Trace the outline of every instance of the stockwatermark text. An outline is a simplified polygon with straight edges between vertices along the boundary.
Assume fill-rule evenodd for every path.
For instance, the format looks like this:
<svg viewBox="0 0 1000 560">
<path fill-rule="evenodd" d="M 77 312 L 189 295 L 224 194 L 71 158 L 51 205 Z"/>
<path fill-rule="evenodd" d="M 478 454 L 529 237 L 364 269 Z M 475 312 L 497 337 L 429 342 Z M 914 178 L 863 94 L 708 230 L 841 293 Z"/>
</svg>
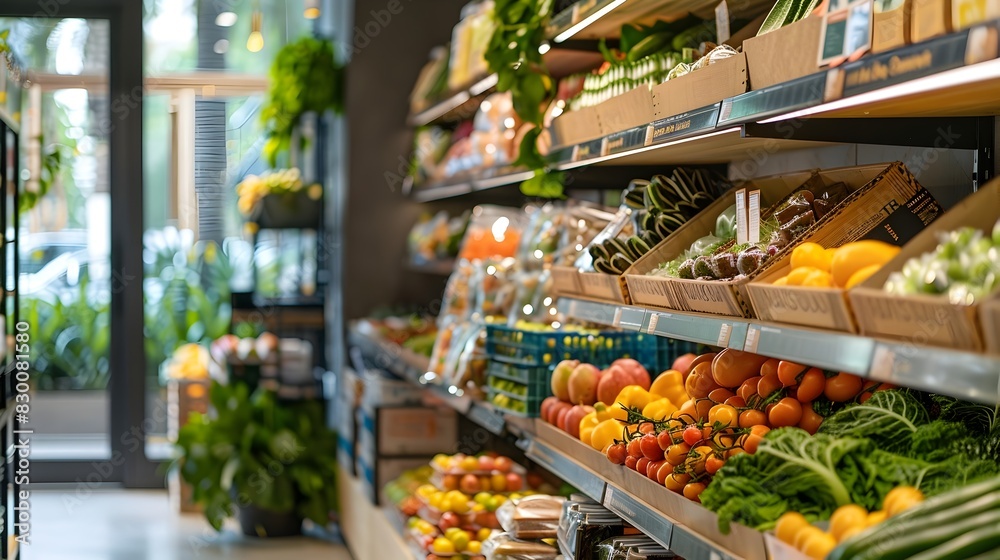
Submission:
<svg viewBox="0 0 1000 560">
<path fill-rule="evenodd" d="M 30 500 L 30 439 L 33 430 L 26 427 L 29 422 L 30 410 L 30 398 L 29 391 L 31 343 L 29 332 L 30 326 L 27 322 L 21 321 L 16 324 L 14 373 L 15 381 L 15 396 L 14 415 L 15 423 L 13 432 L 16 443 L 14 447 L 14 459 L 16 464 L 14 468 L 15 484 L 18 488 L 14 509 L 16 521 L 15 526 L 17 533 L 16 540 L 21 544 L 28 545 L 31 531 Z"/>
</svg>

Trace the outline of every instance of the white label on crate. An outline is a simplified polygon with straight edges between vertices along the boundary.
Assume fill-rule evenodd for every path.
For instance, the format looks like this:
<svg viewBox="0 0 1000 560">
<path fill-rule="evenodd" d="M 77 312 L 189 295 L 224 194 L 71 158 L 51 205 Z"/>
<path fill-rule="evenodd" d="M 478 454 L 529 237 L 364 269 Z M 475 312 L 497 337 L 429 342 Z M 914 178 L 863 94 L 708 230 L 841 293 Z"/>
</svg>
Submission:
<svg viewBox="0 0 1000 560">
<path fill-rule="evenodd" d="M 721 326 L 719 336 L 717 342 L 717 346 L 724 348 L 728 346 L 732 329 L 728 323 L 723 323 Z"/>
<path fill-rule="evenodd" d="M 748 226 L 748 243 L 760 243 L 760 190 L 754 190 L 749 193 Z"/>
<path fill-rule="evenodd" d="M 744 347 L 744 351 L 752 353 L 756 352 L 758 344 L 758 331 L 757 327 L 750 325 L 748 328 Z"/>
<path fill-rule="evenodd" d="M 717 30 L 717 44 L 725 43 L 731 36 L 729 10 L 726 0 L 723 0 L 715 9 L 715 14 Z"/>
<path fill-rule="evenodd" d="M 737 231 L 737 243 L 741 245 L 747 243 L 748 234 L 747 221 L 747 212 L 746 189 L 741 189 L 736 192 L 736 209 Z"/>
<path fill-rule="evenodd" d="M 619 329 L 621 325 L 621 321 L 623 310 L 620 306 L 614 310 L 615 311 L 613 319 L 612 326 Z"/>
<path fill-rule="evenodd" d="M 656 327 L 658 322 L 659 316 L 657 313 L 650 313 L 650 319 L 647 331 L 648 334 L 655 334 Z"/>
</svg>

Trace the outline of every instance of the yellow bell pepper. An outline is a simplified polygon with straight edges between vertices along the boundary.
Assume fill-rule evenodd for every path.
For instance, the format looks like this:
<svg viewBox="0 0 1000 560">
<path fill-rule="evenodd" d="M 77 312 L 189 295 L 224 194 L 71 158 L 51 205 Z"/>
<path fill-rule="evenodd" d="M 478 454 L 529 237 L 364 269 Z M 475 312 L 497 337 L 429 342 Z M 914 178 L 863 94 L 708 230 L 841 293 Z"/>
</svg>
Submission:
<svg viewBox="0 0 1000 560">
<path fill-rule="evenodd" d="M 652 401 L 642 409 L 642 415 L 655 421 L 661 421 L 669 418 L 672 413 L 678 409 L 669 398 L 664 397 Z"/>
<path fill-rule="evenodd" d="M 612 418 L 601 422 L 592 430 L 590 444 L 592 448 L 601 451 L 616 440 L 622 438 L 623 428 L 623 424 L 616 419 Z"/>
<path fill-rule="evenodd" d="M 614 408 L 621 408 L 621 404 L 629 408 L 636 408 L 641 410 L 654 399 L 654 395 L 637 385 L 630 385 L 621 390 L 616 399 Z"/>
<path fill-rule="evenodd" d="M 660 397 L 667 397 L 677 407 L 690 398 L 686 393 L 683 374 L 676 370 L 667 370 L 657 377 L 651 385 L 649 392 Z"/>
<path fill-rule="evenodd" d="M 591 442 L 591 437 L 594 430 L 602 421 L 598 416 L 598 412 L 594 411 L 586 415 L 581 419 L 579 427 L 580 441 L 589 445 Z"/>
</svg>

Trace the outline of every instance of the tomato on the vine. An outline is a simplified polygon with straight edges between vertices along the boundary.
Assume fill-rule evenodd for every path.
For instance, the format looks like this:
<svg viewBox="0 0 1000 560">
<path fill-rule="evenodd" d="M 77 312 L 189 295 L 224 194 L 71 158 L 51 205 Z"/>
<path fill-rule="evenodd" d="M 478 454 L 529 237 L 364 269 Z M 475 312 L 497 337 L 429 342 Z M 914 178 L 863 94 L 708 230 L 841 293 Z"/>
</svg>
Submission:
<svg viewBox="0 0 1000 560">
<path fill-rule="evenodd" d="M 677 493 L 681 493 L 686 484 L 690 481 L 691 477 L 690 474 L 673 472 L 666 477 L 664 484 L 667 489 Z"/>
<path fill-rule="evenodd" d="M 712 391 L 708 394 L 708 399 L 716 404 L 720 403 L 724 403 L 730 397 L 734 396 L 734 394 L 730 389 L 726 388 L 719 388 Z"/>
<path fill-rule="evenodd" d="M 711 475 L 714 475 L 725 463 L 724 459 L 717 456 L 713 455 L 706 460 L 705 467 L 706 472 Z"/>
<path fill-rule="evenodd" d="M 741 412 L 739 416 L 739 428 L 748 428 L 757 425 L 767 424 L 767 415 L 762 411 L 754 409 L 749 409 Z"/>
<path fill-rule="evenodd" d="M 705 471 L 705 463 L 709 456 L 711 456 L 713 452 L 712 448 L 708 446 L 699 446 L 694 448 L 685 461 L 685 470 L 690 473 L 697 475 L 703 474 Z"/>
<path fill-rule="evenodd" d="M 637 467 L 638 457 L 632 456 L 630 455 L 626 457 L 624 464 L 628 469 L 636 470 Z"/>
<path fill-rule="evenodd" d="M 826 382 L 826 377 L 820 369 L 816 368 L 811 368 L 802 376 L 795 394 L 797 400 L 803 403 L 810 402 L 814 400 L 824 393 Z"/>
<path fill-rule="evenodd" d="M 702 482 L 690 482 L 685 485 L 682 492 L 685 498 L 696 502 L 700 502 L 699 496 L 706 488 L 706 484 Z"/>
<path fill-rule="evenodd" d="M 638 432 L 645 434 L 655 434 L 655 425 L 651 422 L 643 422 L 638 425 Z"/>
<path fill-rule="evenodd" d="M 691 446 L 684 442 L 682 442 L 669 446 L 665 453 L 665 458 L 667 462 L 675 466 L 682 464 L 686 460 L 687 456 L 691 449 Z"/>
<path fill-rule="evenodd" d="M 798 424 L 802 417 L 802 405 L 798 400 L 788 397 L 780 400 L 768 413 L 768 419 L 771 426 L 777 427 L 794 426 Z"/>
<path fill-rule="evenodd" d="M 798 381 L 798 376 L 804 372 L 808 367 L 789 361 L 780 361 L 777 368 L 777 375 L 783 386 L 788 387 L 795 385 Z"/>
<path fill-rule="evenodd" d="M 645 474 L 648 465 L 650 461 L 650 459 L 644 456 L 637 459 L 635 470 L 640 473 Z"/>
<path fill-rule="evenodd" d="M 670 431 L 663 431 L 656 435 L 658 445 L 662 450 L 666 450 L 670 446 L 674 444 L 673 439 Z"/>
<path fill-rule="evenodd" d="M 656 435 L 650 433 L 643 436 L 639 439 L 640 443 L 640 450 L 643 456 L 651 460 L 663 459 L 663 450 L 661 449 Z"/>
<path fill-rule="evenodd" d="M 721 425 L 722 427 L 731 426 L 736 426 L 738 423 L 738 412 L 733 406 L 725 404 L 717 404 L 710 411 L 708 420 L 711 425 Z"/>
<path fill-rule="evenodd" d="M 761 398 L 767 398 L 783 387 L 782 383 L 777 375 L 769 375 L 761 378 L 759 382 L 758 381 L 757 392 Z"/>
<path fill-rule="evenodd" d="M 814 411 L 811 403 L 803 404 L 801 418 L 797 425 L 804 430 L 811 434 L 815 434 L 817 432 L 823 421 L 823 417 Z"/>
<path fill-rule="evenodd" d="M 640 438 L 634 438 L 629 440 L 626 446 L 627 455 L 638 458 L 643 455 L 641 451 L 640 444 Z"/>
<path fill-rule="evenodd" d="M 745 402 L 749 402 L 752 396 L 757 394 L 757 389 L 761 376 L 756 376 L 750 378 L 743 382 L 737 390 L 737 396 L 743 398 Z"/>
<path fill-rule="evenodd" d="M 842 372 L 832 377 L 827 378 L 825 386 L 824 393 L 829 400 L 836 402 L 845 402 L 851 400 L 861 392 L 864 383 L 860 377 L 848 373 Z"/>
<path fill-rule="evenodd" d="M 625 444 L 621 443 L 617 443 L 612 445 L 608 448 L 607 457 L 612 463 L 620 465 L 624 464 L 628 456 Z"/>
<path fill-rule="evenodd" d="M 703 433 L 702 429 L 694 425 L 690 425 L 683 431 L 683 441 L 690 446 L 694 446 L 703 439 Z"/>
</svg>

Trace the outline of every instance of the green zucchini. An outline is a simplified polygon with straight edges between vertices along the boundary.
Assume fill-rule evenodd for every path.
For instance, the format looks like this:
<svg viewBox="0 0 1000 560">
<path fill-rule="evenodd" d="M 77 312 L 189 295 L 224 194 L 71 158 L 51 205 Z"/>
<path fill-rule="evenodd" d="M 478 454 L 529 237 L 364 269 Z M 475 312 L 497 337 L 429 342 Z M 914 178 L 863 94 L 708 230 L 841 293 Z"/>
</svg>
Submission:
<svg viewBox="0 0 1000 560">
<path fill-rule="evenodd" d="M 912 557 L 912 560 L 966 560 L 973 556 L 994 551 L 1000 547 L 1000 525 L 994 523 L 956 537 L 943 544 Z"/>
<path fill-rule="evenodd" d="M 611 268 L 617 271 L 618 274 L 623 274 L 633 264 L 633 260 L 624 255 L 620 254 L 617 254 L 612 256 L 610 263 Z"/>
<path fill-rule="evenodd" d="M 603 258 L 603 259 L 608 260 L 610 259 L 610 255 L 605 247 L 599 244 L 594 244 L 589 247 L 589 252 L 592 258 L 595 260 Z"/>
<path fill-rule="evenodd" d="M 895 537 L 885 542 L 875 545 L 857 556 L 858 560 L 902 560 L 922 552 L 930 550 L 965 534 L 984 526 L 1000 526 L 1000 509 L 994 509 L 984 512 L 970 512 L 963 508 L 955 508 L 962 513 L 954 512 L 951 522 L 936 525 L 919 532 L 909 529 L 902 532 L 898 526 L 894 530 L 883 528 L 885 532 Z"/>
<path fill-rule="evenodd" d="M 610 265 L 608 261 L 603 258 L 598 258 L 594 260 L 593 264 L 595 271 L 608 274 L 615 274 L 616 272 Z"/>
<path fill-rule="evenodd" d="M 641 257 L 650 251 L 651 247 L 647 244 L 641 236 L 633 236 L 628 239 L 628 245 L 636 259 Z"/>
<path fill-rule="evenodd" d="M 940 525 L 950 523 L 959 518 L 1000 507 L 1000 477 L 983 483 L 979 483 L 948 493 L 937 496 L 901 513 L 874 527 L 870 528 L 841 544 L 828 556 L 827 560 L 853 560 L 866 551 L 877 545 L 891 540 L 897 535 L 913 535 Z"/>
</svg>

